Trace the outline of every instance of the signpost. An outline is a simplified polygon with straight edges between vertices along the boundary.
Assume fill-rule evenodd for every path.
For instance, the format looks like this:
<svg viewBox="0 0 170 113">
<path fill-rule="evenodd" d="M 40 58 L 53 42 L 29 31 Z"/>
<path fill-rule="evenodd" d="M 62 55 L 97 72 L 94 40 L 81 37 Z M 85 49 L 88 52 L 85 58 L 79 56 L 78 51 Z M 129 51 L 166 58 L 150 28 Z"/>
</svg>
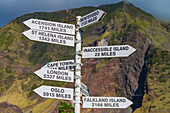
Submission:
<svg viewBox="0 0 170 113">
<path fill-rule="evenodd" d="M 132 47 L 128 45 L 118 45 L 116 46 L 106 46 L 90 47 L 83 47 L 83 48 L 82 58 L 100 58 L 115 57 L 127 57 L 131 54 L 137 50 Z"/>
<path fill-rule="evenodd" d="M 37 41 L 49 43 L 57 44 L 69 46 L 74 46 L 74 40 L 75 42 L 74 37 L 75 36 L 61 34 L 49 32 L 43 31 L 32 29 L 29 30 L 22 33 L 29 39 L 35 41 Z"/>
<path fill-rule="evenodd" d="M 86 96 L 90 96 L 90 92 L 89 89 L 85 84 L 81 83 L 81 85 L 80 90 L 82 94 Z"/>
<path fill-rule="evenodd" d="M 133 103 L 124 97 L 89 97 L 90 93 L 89 89 L 85 84 L 81 83 L 81 68 L 82 64 L 81 62 L 81 58 L 96 58 L 119 57 L 127 57 L 131 54 L 137 50 L 128 45 L 107 46 L 91 47 L 84 47 L 82 52 L 81 49 L 81 32 L 80 28 L 84 27 L 98 21 L 102 20 L 106 13 L 101 10 L 96 10 L 82 17 L 77 15 L 76 20 L 76 25 L 50 21 L 37 19 L 30 19 L 23 22 L 26 25 L 31 29 L 22 33 L 31 40 L 43 42 L 56 44 L 68 46 L 75 46 L 75 60 L 67 60 L 63 61 L 51 62 L 46 64 L 40 69 L 35 72 L 34 73 L 43 79 L 67 82 L 73 82 L 75 77 L 75 85 L 74 102 L 75 106 L 74 113 L 80 113 L 80 108 L 81 98 L 82 94 L 87 97 L 83 97 L 83 108 L 126 108 Z M 34 91 L 42 97 L 45 98 L 60 99 L 69 100 L 73 100 L 73 89 L 69 88 L 56 87 L 52 86 L 44 86 L 44 85 L 34 90 Z"/>
<path fill-rule="evenodd" d="M 81 100 L 80 96 L 81 97 L 80 93 L 81 81 L 81 65 L 82 67 L 81 60 L 81 55 L 77 53 L 81 52 L 81 33 L 79 25 L 80 25 L 80 20 L 81 16 L 77 16 L 76 19 L 77 17 L 76 30 L 76 39 L 77 43 L 75 45 L 75 54 L 76 52 L 75 57 L 75 65 L 76 63 L 75 70 L 75 79 L 76 77 L 75 82 L 75 87 L 74 85 L 75 89 L 75 103 L 74 101 L 75 105 L 75 113 L 80 113 L 80 106 Z"/>
<path fill-rule="evenodd" d="M 92 12 L 80 18 L 80 28 L 84 27 L 91 24 L 96 22 L 102 20 L 102 19 L 105 15 L 106 13 L 103 11 L 98 9 L 98 10 Z"/>
<path fill-rule="evenodd" d="M 69 88 L 56 87 L 52 86 L 45 86 L 43 85 L 39 87 L 34 90 L 34 92 L 35 92 L 42 97 L 45 98 L 59 99 L 68 100 L 73 100 L 73 89 Z"/>
<path fill-rule="evenodd" d="M 83 97 L 83 108 L 126 108 L 130 106 L 132 104 L 134 103 L 132 102 L 126 98 L 124 97 Z"/>
<path fill-rule="evenodd" d="M 25 25 L 32 29 L 40 30 L 45 31 L 54 32 L 66 34 L 75 35 L 75 25 L 71 24 L 62 23 L 58 22 L 54 22 L 45 20 L 35 19 L 30 19 L 28 20 L 23 22 Z"/>
</svg>

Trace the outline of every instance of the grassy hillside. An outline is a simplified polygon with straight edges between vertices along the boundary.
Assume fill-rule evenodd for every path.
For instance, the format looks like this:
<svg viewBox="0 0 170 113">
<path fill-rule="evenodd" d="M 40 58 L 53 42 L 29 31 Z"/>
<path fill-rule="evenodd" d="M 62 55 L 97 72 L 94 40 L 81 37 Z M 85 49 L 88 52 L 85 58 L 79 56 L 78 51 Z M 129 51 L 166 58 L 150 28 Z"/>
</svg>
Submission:
<svg viewBox="0 0 170 113">
<path fill-rule="evenodd" d="M 95 46 L 104 39 L 110 45 L 120 45 L 127 44 L 139 48 L 135 57 L 133 56 L 126 60 L 117 58 L 101 59 L 93 62 L 89 66 L 91 66 L 87 72 L 88 66 L 83 69 L 88 78 L 102 74 L 107 72 L 99 71 L 104 68 L 106 70 L 111 69 L 113 70 L 109 72 L 110 80 L 113 79 L 111 75 L 116 75 L 113 81 L 106 80 L 110 82 L 108 87 L 100 86 L 108 93 L 104 95 L 115 95 L 122 96 L 121 94 L 127 93 L 128 90 L 121 88 L 128 84 L 120 80 L 120 78 L 124 79 L 124 75 L 114 74 L 123 71 L 130 72 L 127 70 L 121 70 L 122 65 L 129 66 L 133 62 L 138 62 L 134 64 L 140 69 L 129 69 L 135 72 L 143 70 L 137 63 L 141 63 L 141 67 L 144 61 L 146 61 L 148 72 L 146 76 L 146 93 L 144 97 L 142 107 L 134 111 L 143 113 L 147 112 L 158 112 L 162 111 L 169 112 L 169 87 L 170 89 L 169 80 L 169 57 L 170 39 L 169 41 L 170 34 L 168 24 L 161 22 L 161 23 L 151 15 L 130 4 L 128 5 L 121 2 L 116 4 L 104 5 L 97 7 L 85 7 L 74 9 L 72 9 L 72 14 L 82 16 L 91 12 L 97 9 L 101 9 L 107 13 L 103 20 L 101 21 L 83 28 L 82 38 L 83 42 L 83 46 Z M 72 47 L 63 46 L 31 41 L 21 34 L 28 29 L 30 29 L 23 24 L 23 21 L 33 18 L 62 22 L 67 15 L 71 21 L 73 19 L 66 14 L 64 10 L 58 11 L 49 13 L 39 12 L 24 15 L 19 17 L 0 29 L 0 98 L 0 102 L 7 101 L 11 104 L 16 105 L 24 112 L 27 111 L 31 111 L 35 113 L 41 112 L 46 113 L 55 108 L 59 104 L 59 100 L 43 99 L 33 92 L 34 89 L 42 85 L 65 86 L 67 83 L 43 80 L 32 73 L 37 70 L 47 63 L 47 62 L 74 59 L 74 48 Z M 146 43 L 149 42 L 151 46 L 148 58 L 144 60 L 142 48 L 144 51 Z M 100 76 L 96 81 L 100 82 L 99 85 L 106 82 L 99 81 L 101 78 L 105 79 L 107 77 Z M 142 63 L 138 59 L 142 56 Z M 69 87 L 73 87 L 73 83 L 68 85 Z M 98 91 L 98 94 L 102 94 L 104 92 Z M 83 63 L 89 60 L 83 59 Z M 113 92 L 112 87 L 116 88 Z M 89 108 L 87 111 L 92 112 Z M 96 94 L 95 90 L 92 94 Z M 75 22 L 71 23 L 75 25 Z M 130 93 L 134 93 L 132 90 Z"/>
<path fill-rule="evenodd" d="M 164 51 L 160 49 L 156 48 L 152 50 L 151 51 L 148 61 L 147 62 L 148 71 L 149 71 L 147 75 L 146 86 L 145 93 L 142 105 L 142 107 L 141 107 L 134 112 L 137 113 L 145 113 L 143 112 L 150 113 L 161 113 L 159 112 L 169 113 L 170 111 L 170 90 L 170 79 L 169 81 L 170 73 L 170 54 L 168 51 Z"/>
</svg>

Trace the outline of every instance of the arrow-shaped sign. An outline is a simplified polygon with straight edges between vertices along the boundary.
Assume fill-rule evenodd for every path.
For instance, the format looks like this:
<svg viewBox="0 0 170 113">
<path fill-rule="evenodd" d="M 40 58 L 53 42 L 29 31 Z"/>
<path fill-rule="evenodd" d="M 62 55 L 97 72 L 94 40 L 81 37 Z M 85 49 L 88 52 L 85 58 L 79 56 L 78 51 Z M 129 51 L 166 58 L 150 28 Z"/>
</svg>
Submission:
<svg viewBox="0 0 170 113">
<path fill-rule="evenodd" d="M 130 105 L 134 103 L 132 102 L 126 98 L 124 97 L 82 97 L 83 99 L 83 108 L 126 108 L 130 106 Z"/>
<path fill-rule="evenodd" d="M 43 85 L 39 87 L 34 90 L 34 92 L 35 92 L 42 97 L 45 98 L 59 99 L 68 100 L 73 100 L 73 89 L 69 88 L 56 87 L 52 86 L 45 86 Z"/>
<path fill-rule="evenodd" d="M 43 42 L 56 44 L 70 46 L 74 46 L 74 36 L 68 35 L 59 34 L 50 32 L 43 31 L 32 29 L 29 30 L 22 33 L 29 39 L 34 41 L 38 41 Z"/>
<path fill-rule="evenodd" d="M 75 82 L 73 81 L 74 79 L 74 72 L 66 70 L 58 70 L 45 68 L 41 68 L 41 69 L 34 72 L 34 73 L 40 77 L 40 78 L 48 80 L 62 81 L 65 82 Z"/>
<path fill-rule="evenodd" d="M 98 21 L 102 20 L 102 19 L 105 15 L 106 13 L 103 11 L 98 9 L 98 10 L 92 12 L 82 17 L 81 16 L 80 23 L 80 28 L 81 28 L 88 25 Z"/>
<path fill-rule="evenodd" d="M 82 94 L 86 96 L 90 96 L 90 90 L 89 89 L 85 84 L 81 83 L 81 85 L 80 90 Z"/>
<path fill-rule="evenodd" d="M 54 69 L 59 70 L 70 70 L 69 67 L 69 66 L 74 64 L 74 60 L 65 60 L 63 61 L 58 61 L 46 63 L 42 68 Z"/>
<path fill-rule="evenodd" d="M 128 45 L 118 45 L 116 46 L 106 46 L 90 47 L 83 47 L 82 59 L 83 58 L 98 58 L 113 57 L 127 57 L 131 54 L 136 51 L 136 49 Z"/>
<path fill-rule="evenodd" d="M 75 25 L 71 24 L 69 24 L 57 22 L 50 21 L 37 19 L 30 19 L 23 22 L 23 23 L 30 28 L 33 29 L 41 30 L 46 31 L 55 32 L 59 33 L 68 34 L 75 35 Z"/>
<path fill-rule="evenodd" d="M 69 66 L 73 64 L 74 64 L 74 60 L 63 60 L 65 61 L 60 61 L 50 62 L 46 64 L 39 70 L 38 70 L 35 72 L 34 73 L 40 77 L 40 78 L 48 80 L 62 81 L 67 82 L 73 82 L 74 78 L 74 72 L 72 71 L 70 71 Z"/>
</svg>

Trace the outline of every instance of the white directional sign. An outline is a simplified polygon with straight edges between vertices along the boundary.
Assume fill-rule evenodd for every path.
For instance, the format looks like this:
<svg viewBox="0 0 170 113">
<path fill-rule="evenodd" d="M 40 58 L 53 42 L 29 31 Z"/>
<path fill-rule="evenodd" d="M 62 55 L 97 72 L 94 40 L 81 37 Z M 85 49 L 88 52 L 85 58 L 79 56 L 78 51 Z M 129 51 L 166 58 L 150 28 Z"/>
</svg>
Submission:
<svg viewBox="0 0 170 113">
<path fill-rule="evenodd" d="M 132 104 L 134 103 L 132 102 L 126 98 L 124 97 L 83 97 L 83 108 L 126 108 L 130 106 Z"/>
<path fill-rule="evenodd" d="M 106 46 L 90 47 L 83 47 L 82 59 L 83 58 L 97 58 L 112 57 L 127 57 L 131 54 L 136 51 L 136 49 L 128 45 L 118 45 L 116 46 Z"/>
<path fill-rule="evenodd" d="M 29 30 L 22 33 L 27 37 L 27 38 L 31 40 L 43 42 L 56 44 L 70 46 L 74 46 L 74 36 L 68 35 L 59 34 L 50 32 L 43 31 L 32 29 Z"/>
<path fill-rule="evenodd" d="M 89 89 L 85 84 L 81 83 L 81 85 L 80 90 L 82 94 L 86 96 L 90 96 L 90 92 Z"/>
<path fill-rule="evenodd" d="M 103 11 L 98 9 L 98 10 L 92 12 L 82 17 L 81 16 L 80 23 L 80 28 L 81 28 L 88 25 L 98 21 L 102 20 L 102 19 L 105 15 L 106 13 Z"/>
<path fill-rule="evenodd" d="M 52 86 L 45 86 L 43 85 L 39 87 L 34 90 L 34 92 L 35 92 L 42 97 L 45 98 L 59 99 L 68 100 L 73 100 L 73 89 L 69 88 L 56 87 Z"/>
<path fill-rule="evenodd" d="M 45 68 L 41 68 L 41 69 L 34 72 L 34 73 L 40 77 L 40 78 L 48 80 L 62 81 L 65 82 L 74 82 L 74 72 L 66 70 L 61 70 L 51 69 Z"/>
<path fill-rule="evenodd" d="M 41 68 L 46 68 L 60 70 L 69 70 L 69 66 L 74 64 L 74 60 L 66 60 L 62 61 L 50 62 L 46 64 Z"/>
<path fill-rule="evenodd" d="M 68 71 L 70 70 L 69 67 L 70 65 L 74 64 L 74 60 L 64 60 L 66 61 L 62 61 L 50 62 L 46 64 L 39 70 L 38 70 L 35 72 L 34 73 L 40 77 L 40 78 L 48 80 L 62 81 L 65 82 L 73 82 L 74 78 L 74 72 L 72 71 Z"/>
<path fill-rule="evenodd" d="M 75 35 L 75 25 L 71 24 L 62 23 L 58 22 L 46 21 L 47 20 L 33 19 L 29 19 L 29 20 L 22 22 L 29 27 L 29 28 L 34 29 L 46 31 L 55 32 L 59 33 L 68 34 Z"/>
</svg>

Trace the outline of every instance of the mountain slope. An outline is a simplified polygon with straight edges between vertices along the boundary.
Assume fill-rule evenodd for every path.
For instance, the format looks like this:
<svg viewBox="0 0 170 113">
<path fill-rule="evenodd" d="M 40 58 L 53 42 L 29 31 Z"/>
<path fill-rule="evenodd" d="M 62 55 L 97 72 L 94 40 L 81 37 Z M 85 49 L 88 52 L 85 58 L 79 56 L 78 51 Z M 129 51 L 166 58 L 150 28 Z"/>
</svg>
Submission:
<svg viewBox="0 0 170 113">
<path fill-rule="evenodd" d="M 159 104 L 158 100 L 166 104 L 156 111 L 167 111 L 169 103 L 169 97 L 168 99 L 169 89 L 168 81 L 169 73 L 168 69 L 169 67 L 169 57 L 170 32 L 160 24 L 161 23 L 151 15 L 130 4 L 125 4 L 124 1 L 116 4 L 104 5 L 97 7 L 85 7 L 74 9 L 72 9 L 72 14 L 82 16 L 97 9 L 101 9 L 107 13 L 102 21 L 83 28 L 82 38 L 83 42 L 83 47 L 87 46 L 108 45 L 123 45 L 128 44 L 138 50 L 135 53 L 126 58 L 116 58 L 94 59 L 83 59 L 83 64 L 82 73 L 83 77 L 82 81 L 89 87 L 92 96 L 119 96 L 126 97 L 134 102 L 133 106 L 124 111 L 146 112 L 150 105 L 152 110 L 155 104 Z M 32 90 L 43 84 L 43 85 L 62 86 L 74 88 L 72 83 L 66 84 L 66 83 L 42 80 L 32 73 L 48 62 L 52 61 L 56 61 L 74 59 L 74 48 L 70 47 L 31 41 L 22 35 L 22 32 L 28 29 L 23 23 L 23 21 L 34 18 L 61 22 L 67 16 L 64 10 L 48 13 L 36 12 L 38 13 L 29 14 L 19 17 L 0 29 L 0 60 L 3 62 L 0 62 L 0 102 L 7 100 L 6 95 L 10 95 L 11 99 L 16 95 L 9 94 L 19 92 L 18 95 L 22 97 L 22 103 L 19 102 L 15 103 L 11 100 L 10 103 L 19 106 L 23 112 L 28 111 L 38 112 L 39 106 L 42 106 L 44 113 L 56 108 L 58 104 L 57 100 L 55 101 L 49 99 L 45 101 L 33 92 Z M 112 109 L 82 109 L 83 113 L 93 112 L 97 112 L 101 113 L 106 112 L 123 112 L 122 110 Z M 155 95 L 153 89 L 159 85 L 164 85 L 163 92 L 168 94 L 166 95 Z M 156 68 L 161 69 L 165 68 L 165 71 L 160 74 L 153 74 Z M 152 81 L 152 77 L 158 79 L 158 82 Z M 159 79 L 162 80 L 167 79 L 167 81 L 159 83 Z M 161 60 L 160 65 L 157 67 L 157 61 L 159 64 L 159 60 Z M 47 108 L 52 103 L 53 108 Z M 16 90 L 12 90 L 10 89 L 17 86 Z M 158 93 L 161 91 L 158 87 Z M 167 53 L 165 54 L 160 54 L 158 53 Z M 164 59 L 167 62 L 163 62 Z M 139 106 L 140 108 L 136 110 Z M 71 17 L 69 17 L 70 21 Z"/>
<path fill-rule="evenodd" d="M 8 104 L 8 102 L 2 102 L 4 103 L 0 103 L 0 111 L 4 113 L 24 113 L 20 110 L 22 109 L 20 109 L 15 105 Z"/>
</svg>

